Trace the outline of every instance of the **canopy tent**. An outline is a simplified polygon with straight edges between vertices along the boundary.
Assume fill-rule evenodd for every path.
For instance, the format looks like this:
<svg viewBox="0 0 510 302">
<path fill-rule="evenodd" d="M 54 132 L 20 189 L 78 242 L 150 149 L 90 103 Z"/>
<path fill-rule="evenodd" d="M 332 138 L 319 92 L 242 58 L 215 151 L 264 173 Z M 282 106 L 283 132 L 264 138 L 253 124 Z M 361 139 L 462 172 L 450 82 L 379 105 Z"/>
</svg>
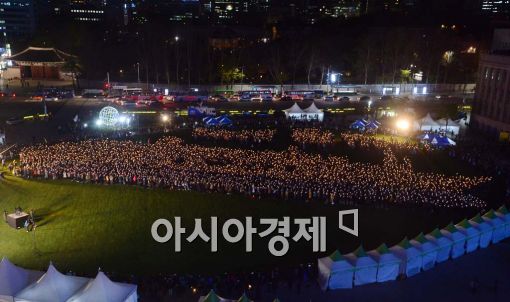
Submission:
<svg viewBox="0 0 510 302">
<path fill-rule="evenodd" d="M 476 215 L 476 216 L 469 220 L 469 223 L 474 227 L 480 232 L 480 239 L 479 244 L 480 248 L 484 248 L 488 247 L 488 246 L 492 240 L 493 234 L 493 228 L 487 221 L 483 220 L 479 214 Z"/>
<path fill-rule="evenodd" d="M 201 120 L 205 123 L 206 123 L 212 119 L 214 118 L 210 116 L 206 116 L 208 117 L 205 117 Z"/>
<path fill-rule="evenodd" d="M 417 136 L 417 138 L 421 141 L 425 143 L 431 144 L 435 146 L 440 147 L 454 146 L 456 145 L 455 141 L 454 141 L 447 137 L 446 136 L 434 133 L 424 133 Z"/>
<path fill-rule="evenodd" d="M 87 284 L 90 279 L 81 277 L 69 276 L 63 274 L 57 271 L 51 263 L 47 271 L 37 282 L 32 284 L 24 289 L 16 295 L 14 301 L 19 302 L 65 302 L 80 289 Z"/>
<path fill-rule="evenodd" d="M 406 236 L 401 242 L 394 246 L 390 248 L 390 251 L 396 255 L 401 261 L 399 269 L 399 274 L 404 274 L 409 277 L 418 274 L 422 265 L 422 258 L 421 253 L 418 249 L 411 245 Z"/>
<path fill-rule="evenodd" d="M 422 263 L 421 267 L 423 271 L 428 270 L 434 267 L 435 265 L 438 252 L 437 251 L 439 247 L 434 243 L 430 241 L 425 237 L 423 233 L 421 233 L 410 241 L 411 244 L 419 250 L 420 250 L 422 258 Z"/>
<path fill-rule="evenodd" d="M 224 126 L 231 126 L 232 124 L 232 120 L 225 115 L 223 115 L 215 119 L 219 120 L 218 121 L 219 125 Z"/>
<path fill-rule="evenodd" d="M 319 273 L 318 280 L 322 290 L 344 288 L 352 288 L 353 284 L 354 272 L 354 268 L 350 262 L 337 250 L 329 256 L 322 258 L 318 258 L 318 271 Z"/>
<path fill-rule="evenodd" d="M 510 214 L 506 207 L 503 205 L 497 210 L 496 215 L 497 215 L 502 218 L 505 222 L 505 238 L 506 238 L 510 237 Z"/>
<path fill-rule="evenodd" d="M 243 293 L 243 295 L 236 301 L 239 302 L 251 302 L 253 301 L 249 299 L 245 293 Z"/>
<path fill-rule="evenodd" d="M 132 284 L 112 282 L 103 272 L 99 272 L 94 280 L 91 280 L 85 287 L 70 298 L 67 302 L 86 302 L 90 301 L 99 302 L 138 302 L 137 291 L 137 286 Z"/>
<path fill-rule="evenodd" d="M 359 130 L 363 131 L 367 125 L 367 122 L 363 120 L 356 120 L 355 122 L 350 125 L 351 130 L 352 129 Z"/>
<path fill-rule="evenodd" d="M 315 102 L 312 102 L 310 106 L 304 109 L 303 111 L 307 113 L 318 114 L 324 113 L 320 109 L 316 107 Z"/>
<path fill-rule="evenodd" d="M 211 118 L 209 119 L 205 122 L 206 126 L 217 126 L 219 125 L 219 121 L 215 118 Z"/>
<path fill-rule="evenodd" d="M 501 241 L 506 238 L 505 235 L 505 221 L 497 215 L 493 209 L 492 209 L 486 213 L 481 218 L 490 224 L 492 226 L 493 230 L 492 243 L 497 243 Z"/>
<path fill-rule="evenodd" d="M 439 135 L 433 135 L 429 142 L 431 144 L 438 147 L 443 147 L 454 146 L 456 145 L 455 141 L 454 141 L 449 138 L 445 136 Z"/>
<path fill-rule="evenodd" d="M 217 295 L 214 291 L 215 290 L 211 290 L 206 296 L 201 296 L 198 301 L 199 302 L 234 302 L 234 301 L 227 299 L 221 297 Z"/>
<path fill-rule="evenodd" d="M 430 115 L 430 113 L 429 112 L 426 116 L 419 120 L 417 124 L 419 128 L 415 130 L 424 131 L 439 131 L 440 129 L 440 125 L 435 121 L 434 121 Z"/>
<path fill-rule="evenodd" d="M 377 262 L 368 255 L 364 250 L 362 246 L 361 246 L 353 252 L 348 254 L 343 257 L 350 261 L 354 268 L 354 285 L 361 285 L 365 284 L 374 283 L 377 281 Z"/>
<path fill-rule="evenodd" d="M 373 130 L 377 130 L 379 128 L 380 124 L 380 123 L 374 120 L 371 121 L 367 124 L 366 124 L 365 128 L 368 129 Z"/>
<path fill-rule="evenodd" d="M 324 112 L 316 107 L 315 103 L 313 101 L 312 104 L 307 108 L 303 110 L 296 102 L 292 107 L 283 110 L 283 111 L 288 119 L 307 121 L 317 120 L 318 121 L 323 121 L 324 116 Z"/>
<path fill-rule="evenodd" d="M 436 228 L 431 232 L 424 237 L 437 246 L 437 251 L 436 262 L 438 263 L 443 262 L 449 259 L 453 243 L 450 239 L 446 237 L 441 233 L 439 229 Z"/>
<path fill-rule="evenodd" d="M 448 133 L 452 133 L 456 135 L 458 135 L 460 129 L 460 125 L 456 122 L 449 118 L 447 119 L 441 119 L 436 121 L 439 125 L 441 131 L 444 131 Z"/>
<path fill-rule="evenodd" d="M 304 112 L 299 105 L 295 102 L 290 108 L 282 110 L 287 114 L 303 114 Z"/>
<path fill-rule="evenodd" d="M 417 137 L 418 140 L 423 141 L 429 142 L 432 139 L 430 138 L 434 135 L 431 133 L 421 133 L 423 134 L 419 134 Z"/>
<path fill-rule="evenodd" d="M 14 296 L 20 291 L 40 278 L 44 274 L 43 272 L 28 270 L 18 267 L 10 262 L 7 258 L 2 258 L 0 265 L 0 302 L 10 302 L 14 301 Z"/>
<path fill-rule="evenodd" d="M 377 282 L 384 282 L 389 281 L 396 280 L 399 274 L 399 268 L 401 261 L 398 257 L 391 253 L 385 244 L 381 244 L 377 249 L 367 252 L 377 263 Z"/>
<path fill-rule="evenodd" d="M 466 218 L 456 225 L 456 228 L 460 230 L 466 237 L 466 253 L 469 253 L 474 251 L 479 247 L 480 235 L 481 234 L 479 230 L 471 225 Z"/>
<path fill-rule="evenodd" d="M 449 225 L 444 228 L 440 231 L 443 235 L 452 241 L 451 258 L 453 259 L 457 258 L 461 256 L 465 253 L 465 248 L 466 236 L 451 223 Z"/>
</svg>

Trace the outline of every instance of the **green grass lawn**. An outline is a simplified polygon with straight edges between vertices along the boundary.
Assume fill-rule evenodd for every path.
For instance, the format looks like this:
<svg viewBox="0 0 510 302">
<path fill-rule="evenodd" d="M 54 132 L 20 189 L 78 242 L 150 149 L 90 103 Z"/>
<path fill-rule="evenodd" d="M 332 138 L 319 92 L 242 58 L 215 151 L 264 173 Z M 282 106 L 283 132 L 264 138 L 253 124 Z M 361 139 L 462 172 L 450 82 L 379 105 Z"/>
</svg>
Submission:
<svg viewBox="0 0 510 302">
<path fill-rule="evenodd" d="M 44 269 L 51 260 L 62 270 L 71 270 L 85 274 L 94 274 L 99 266 L 108 272 L 151 274 L 163 272 L 217 272 L 268 268 L 276 265 L 283 266 L 316 260 L 321 254 L 313 253 L 311 242 L 293 243 L 287 256 L 280 258 L 271 256 L 267 249 L 267 240 L 254 240 L 254 252 L 244 253 L 244 240 L 236 244 L 227 244 L 219 240 L 219 252 L 211 254 L 209 245 L 198 240 L 192 244 L 183 241 L 183 250 L 180 254 L 173 251 L 173 239 L 167 244 L 155 243 L 150 234 L 150 227 L 156 218 L 166 218 L 170 220 L 175 216 L 182 216 L 187 235 L 191 234 L 194 218 L 207 218 L 214 215 L 221 221 L 229 218 L 254 217 L 280 218 L 287 215 L 293 217 L 328 216 L 327 248 L 329 253 L 338 248 L 344 253 L 350 252 L 361 243 L 368 249 L 374 248 L 381 243 L 395 244 L 404 236 L 413 236 L 422 231 L 429 231 L 438 226 L 443 226 L 451 220 L 457 221 L 473 211 L 442 211 L 431 214 L 430 210 L 360 208 L 360 237 L 356 238 L 337 229 L 337 207 L 272 200 L 252 200 L 242 196 L 146 189 L 135 187 L 82 184 L 66 181 L 37 181 L 8 176 L 5 180 L 0 180 L 0 210 L 6 209 L 10 212 L 18 205 L 27 210 L 34 209 L 39 225 L 35 233 L 28 233 L 24 230 L 14 230 L 4 223 L 0 223 L 0 256 L 7 256 L 15 263 L 34 269 Z"/>
</svg>

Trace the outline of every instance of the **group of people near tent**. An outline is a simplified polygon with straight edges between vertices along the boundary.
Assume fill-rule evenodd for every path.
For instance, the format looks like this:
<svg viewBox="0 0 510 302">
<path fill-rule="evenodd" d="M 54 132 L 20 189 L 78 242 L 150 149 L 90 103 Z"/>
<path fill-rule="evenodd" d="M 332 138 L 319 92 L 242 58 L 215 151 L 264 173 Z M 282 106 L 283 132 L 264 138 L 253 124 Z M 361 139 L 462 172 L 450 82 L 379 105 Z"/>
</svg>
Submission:
<svg viewBox="0 0 510 302">
<path fill-rule="evenodd" d="M 132 284 L 113 282 L 102 272 L 98 272 L 97 276 L 93 279 L 75 276 L 65 275 L 59 272 L 51 263 L 45 273 L 43 272 L 24 269 L 13 264 L 6 258 L 3 258 L 0 263 L 0 302 L 39 302 L 43 301 L 60 302 L 134 302 L 138 301 L 137 286 Z"/>
<path fill-rule="evenodd" d="M 447 119 L 442 119 L 434 120 L 429 113 L 426 116 L 418 120 L 414 121 L 413 126 L 414 130 L 417 131 L 439 132 L 443 132 L 455 135 L 459 134 L 460 127 L 460 123 L 449 118 Z"/>
<path fill-rule="evenodd" d="M 290 108 L 283 110 L 284 113 L 287 119 L 301 121 L 317 121 L 322 122 L 324 118 L 324 112 L 316 106 L 313 101 L 311 105 L 303 110 L 296 102 Z"/>
<path fill-rule="evenodd" d="M 208 116 L 203 118 L 202 120 L 205 126 L 207 127 L 226 126 L 224 127 L 232 126 L 233 123 L 232 120 L 225 115 L 220 115 L 222 116 L 214 117 Z"/>
<path fill-rule="evenodd" d="M 463 255 L 499 242 L 510 237 L 510 212 L 503 206 L 496 211 L 491 210 L 482 216 L 478 214 L 473 218 L 464 220 L 454 225 L 451 223 L 441 230 L 436 229 L 426 235 L 421 233 L 411 240 L 405 238 L 399 243 L 389 248 L 384 243 L 376 249 L 367 252 L 361 247 L 349 254 L 342 255 L 338 250 L 326 257 L 318 259 L 319 280 L 322 290 L 348 288 L 364 284 L 396 280 L 401 276 L 411 277 L 423 271 L 431 269 L 438 263 L 457 258 Z"/>
<path fill-rule="evenodd" d="M 417 137 L 420 141 L 421 142 L 425 144 L 429 144 L 436 147 L 444 147 L 455 146 L 456 142 L 444 135 L 437 133 L 423 133 Z"/>
</svg>

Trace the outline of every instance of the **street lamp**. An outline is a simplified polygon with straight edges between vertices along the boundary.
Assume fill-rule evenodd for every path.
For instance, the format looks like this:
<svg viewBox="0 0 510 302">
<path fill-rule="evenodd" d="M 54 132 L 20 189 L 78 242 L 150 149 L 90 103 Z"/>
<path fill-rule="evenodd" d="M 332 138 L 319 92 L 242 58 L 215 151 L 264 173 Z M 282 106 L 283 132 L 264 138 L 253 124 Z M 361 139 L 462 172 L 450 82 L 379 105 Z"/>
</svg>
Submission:
<svg viewBox="0 0 510 302">
<path fill-rule="evenodd" d="M 139 84 L 140 82 L 140 63 L 138 62 L 136 63 L 137 67 L 137 80 Z"/>
<path fill-rule="evenodd" d="M 179 51 L 178 42 L 180 38 L 177 34 L 174 38 L 175 44 L 174 42 L 175 47 L 175 51 L 176 67 L 176 80 L 177 86 L 179 83 Z"/>
<path fill-rule="evenodd" d="M 169 115 L 168 114 L 164 114 L 162 115 L 161 116 L 161 121 L 163 122 L 164 126 L 164 131 L 166 134 L 167 130 L 167 124 L 169 123 L 170 119 Z"/>
</svg>

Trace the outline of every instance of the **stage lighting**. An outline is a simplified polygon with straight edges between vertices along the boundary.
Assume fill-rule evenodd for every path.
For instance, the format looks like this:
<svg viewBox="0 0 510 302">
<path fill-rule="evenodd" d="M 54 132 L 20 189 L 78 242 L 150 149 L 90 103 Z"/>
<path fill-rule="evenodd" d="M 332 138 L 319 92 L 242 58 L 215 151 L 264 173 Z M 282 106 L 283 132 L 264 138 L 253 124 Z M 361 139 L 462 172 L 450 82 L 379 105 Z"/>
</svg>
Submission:
<svg viewBox="0 0 510 302">
<path fill-rule="evenodd" d="M 408 120 L 404 119 L 399 119 L 396 124 L 396 127 L 400 130 L 405 131 L 409 129 L 410 128 L 410 124 Z"/>
</svg>

